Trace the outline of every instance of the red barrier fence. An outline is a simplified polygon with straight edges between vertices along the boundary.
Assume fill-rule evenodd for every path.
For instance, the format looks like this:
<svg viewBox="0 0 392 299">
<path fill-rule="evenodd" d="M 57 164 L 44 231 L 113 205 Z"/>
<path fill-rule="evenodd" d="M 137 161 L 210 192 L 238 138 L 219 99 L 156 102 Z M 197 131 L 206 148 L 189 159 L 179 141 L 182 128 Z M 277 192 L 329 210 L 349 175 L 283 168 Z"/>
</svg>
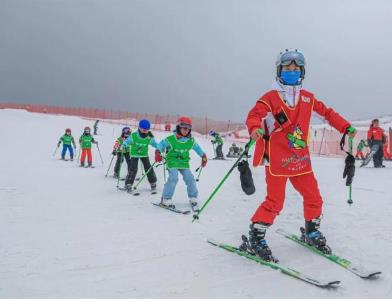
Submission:
<svg viewBox="0 0 392 299">
<path fill-rule="evenodd" d="M 166 124 L 175 124 L 180 115 L 170 115 L 152 114 L 124 111 L 115 111 L 111 109 L 104 109 L 68 107 L 45 105 L 7 103 L 0 103 L 0 109 L 22 109 L 30 112 L 67 115 L 78 116 L 90 119 L 99 119 L 108 122 L 126 124 L 132 126 L 136 126 L 139 120 L 145 118 L 149 119 L 154 125 L 153 129 L 158 130 L 165 130 Z M 193 130 L 201 134 L 207 135 L 210 130 L 214 130 L 220 132 L 228 132 L 223 135 L 227 141 L 239 141 L 246 142 L 249 138 L 246 128 L 244 124 L 228 121 L 218 121 L 207 118 L 192 117 L 193 123 Z M 340 150 L 339 143 L 342 135 L 335 130 L 324 128 L 312 129 L 312 134 L 310 137 L 310 151 L 314 154 L 330 156 L 340 155 L 344 155 L 344 152 Z M 366 131 L 359 131 L 354 141 L 354 154 L 356 151 L 356 147 L 361 139 L 366 139 Z M 389 153 L 391 153 L 392 145 L 392 128 L 389 128 Z"/>
<path fill-rule="evenodd" d="M 136 125 L 139 120 L 145 118 L 150 120 L 156 127 L 153 129 L 163 129 L 165 128 L 158 125 L 171 124 L 175 124 L 180 115 L 169 115 L 153 114 L 124 111 L 117 111 L 110 109 L 104 109 L 67 107 L 46 105 L 7 103 L 0 103 L 0 109 L 22 109 L 30 112 L 78 116 L 91 119 L 108 120 L 121 120 L 121 123 L 126 123 L 130 125 Z M 220 132 L 235 131 L 245 127 L 243 124 L 230 121 L 218 121 L 210 119 L 206 117 L 203 118 L 199 117 L 192 117 L 193 125 L 193 130 L 202 134 L 208 134 L 209 130 L 214 130 Z"/>
</svg>

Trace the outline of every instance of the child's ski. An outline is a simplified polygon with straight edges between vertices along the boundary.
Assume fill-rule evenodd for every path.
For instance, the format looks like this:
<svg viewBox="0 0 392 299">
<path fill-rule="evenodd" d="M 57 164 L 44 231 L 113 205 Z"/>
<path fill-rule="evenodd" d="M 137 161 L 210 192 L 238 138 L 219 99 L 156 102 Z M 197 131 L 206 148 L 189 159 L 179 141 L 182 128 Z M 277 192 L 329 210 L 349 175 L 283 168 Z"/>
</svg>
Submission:
<svg viewBox="0 0 392 299">
<path fill-rule="evenodd" d="M 362 278 L 370 278 L 382 273 L 379 271 L 367 271 L 363 266 L 355 265 L 350 261 L 344 258 L 342 258 L 334 254 L 326 254 L 314 247 L 301 240 L 301 238 L 294 234 L 289 233 L 282 229 L 278 229 L 276 232 L 281 235 L 305 247 L 318 254 L 339 265 L 349 271 Z"/>
<path fill-rule="evenodd" d="M 331 281 L 329 282 L 325 281 L 321 281 L 314 278 L 301 273 L 298 271 L 288 267 L 272 262 L 268 262 L 256 256 L 245 251 L 241 251 L 239 248 L 228 244 L 222 243 L 209 239 L 208 238 L 207 242 L 213 245 L 234 253 L 261 264 L 269 267 L 275 270 L 279 270 L 283 273 L 316 286 L 321 287 L 327 288 L 336 286 L 340 284 L 340 281 Z"/>
<path fill-rule="evenodd" d="M 190 213 L 192 211 L 187 210 L 183 211 L 185 210 L 180 210 L 176 208 L 172 208 L 167 206 L 160 203 L 151 203 L 155 206 L 171 211 L 177 213 L 186 215 Z"/>
</svg>

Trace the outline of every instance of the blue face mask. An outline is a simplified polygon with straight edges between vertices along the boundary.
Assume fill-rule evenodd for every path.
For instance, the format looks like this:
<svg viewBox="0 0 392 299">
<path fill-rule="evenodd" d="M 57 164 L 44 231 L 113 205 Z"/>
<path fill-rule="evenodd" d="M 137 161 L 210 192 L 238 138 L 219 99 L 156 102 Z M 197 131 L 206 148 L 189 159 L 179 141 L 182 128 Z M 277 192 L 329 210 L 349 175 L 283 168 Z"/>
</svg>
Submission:
<svg viewBox="0 0 392 299">
<path fill-rule="evenodd" d="M 296 71 L 282 70 L 281 73 L 280 78 L 285 85 L 299 85 L 300 82 L 299 82 L 301 75 L 301 71 L 297 70 Z"/>
</svg>

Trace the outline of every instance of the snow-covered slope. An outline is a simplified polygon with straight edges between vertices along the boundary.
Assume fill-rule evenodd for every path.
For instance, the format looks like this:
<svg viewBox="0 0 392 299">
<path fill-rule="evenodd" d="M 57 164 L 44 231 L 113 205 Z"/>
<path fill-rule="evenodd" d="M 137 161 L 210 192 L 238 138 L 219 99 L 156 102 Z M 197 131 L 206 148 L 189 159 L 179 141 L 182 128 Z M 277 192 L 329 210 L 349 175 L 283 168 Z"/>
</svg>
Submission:
<svg viewBox="0 0 392 299">
<path fill-rule="evenodd" d="M 392 298 L 392 223 L 391 164 L 384 169 L 357 169 L 353 192 L 354 205 L 347 206 L 347 190 L 342 179 L 343 159 L 327 158 L 314 158 L 313 163 L 325 202 L 322 229 L 334 251 L 366 267 L 383 271 L 382 277 L 373 281 L 363 280 L 316 255 L 278 236 L 273 230 L 281 227 L 294 232 L 303 224 L 301 197 L 288 185 L 285 209 L 267 234 L 270 246 L 282 263 L 321 279 L 342 280 L 342 285 L 336 290 L 319 289 L 207 244 L 207 237 L 239 245 L 240 235 L 247 232 L 250 217 L 265 195 L 263 168 L 256 169 L 253 173 L 257 188 L 256 194 L 247 196 L 242 192 L 236 170 L 198 221 L 192 224 L 190 215 L 178 215 L 153 206 L 151 202 L 159 201 L 159 195 L 151 196 L 146 192 L 137 198 L 116 190 L 114 179 L 104 177 L 110 157 L 112 143 L 121 130 L 120 126 L 101 123 L 98 139 L 105 162 L 102 166 L 95 148 L 94 157 L 95 169 L 80 169 L 75 162 L 64 162 L 52 157 L 58 139 L 66 127 L 70 127 L 77 139 L 85 125 L 93 125 L 79 118 L 32 114 L 22 111 L 0 110 L 0 170 L 0 298 L 7 298 Z M 203 171 L 199 185 L 200 201 L 204 201 L 231 165 L 232 161 L 209 161 L 208 167 Z M 184 184 L 180 180 L 174 200 L 179 208 L 187 208 L 187 202 Z M 199 136 L 197 140 L 211 157 L 212 147 L 208 139 Z M 163 171 L 158 167 L 159 190 L 162 191 Z M 199 165 L 200 159 L 193 154 L 193 169 Z M 164 137 L 164 133 L 156 133 L 157 140 Z M 144 183 L 141 190 L 148 190 Z"/>
</svg>

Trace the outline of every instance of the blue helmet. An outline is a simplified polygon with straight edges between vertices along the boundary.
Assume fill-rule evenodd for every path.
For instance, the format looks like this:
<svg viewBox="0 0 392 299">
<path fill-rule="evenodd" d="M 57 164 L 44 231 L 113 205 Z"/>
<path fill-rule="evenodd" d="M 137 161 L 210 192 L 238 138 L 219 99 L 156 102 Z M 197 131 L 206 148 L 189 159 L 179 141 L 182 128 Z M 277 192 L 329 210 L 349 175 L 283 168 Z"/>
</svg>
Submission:
<svg viewBox="0 0 392 299">
<path fill-rule="evenodd" d="M 147 130 L 150 130 L 151 126 L 150 122 L 148 121 L 150 120 L 144 119 L 143 119 L 139 121 L 139 128 Z"/>
<path fill-rule="evenodd" d="M 210 130 L 209 133 L 210 136 L 212 136 L 216 135 L 216 132 L 214 130 Z"/>
</svg>

